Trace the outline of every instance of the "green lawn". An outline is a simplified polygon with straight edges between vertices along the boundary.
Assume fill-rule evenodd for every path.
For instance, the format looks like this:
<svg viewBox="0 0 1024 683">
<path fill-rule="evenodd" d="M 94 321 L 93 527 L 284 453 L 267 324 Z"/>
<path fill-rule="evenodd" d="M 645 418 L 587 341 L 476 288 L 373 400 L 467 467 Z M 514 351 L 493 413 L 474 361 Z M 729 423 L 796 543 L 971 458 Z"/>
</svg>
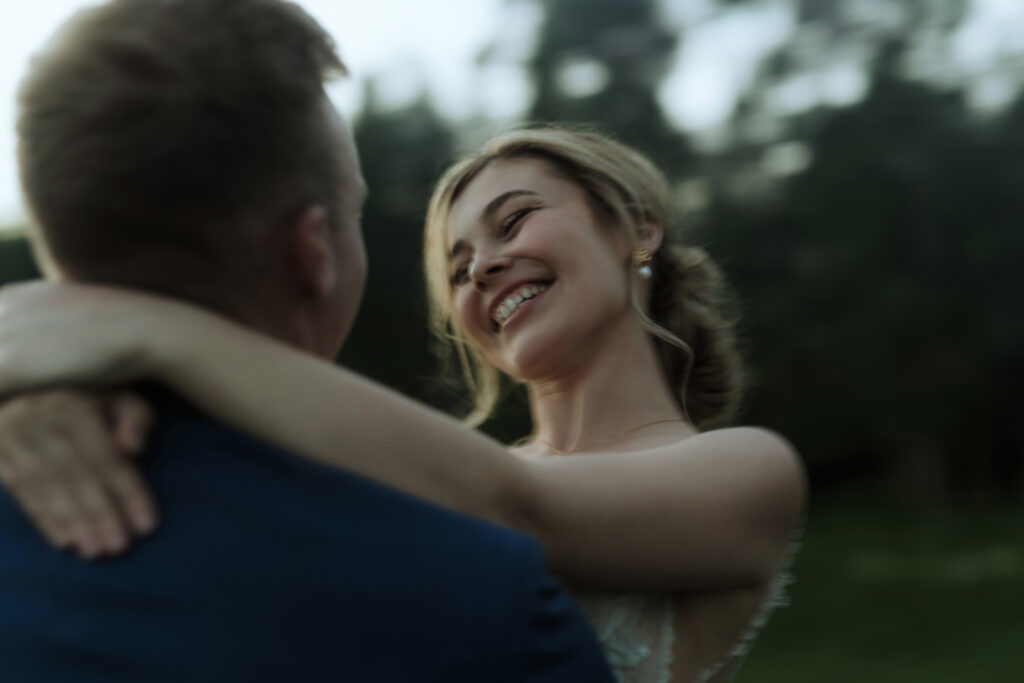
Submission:
<svg viewBox="0 0 1024 683">
<path fill-rule="evenodd" d="M 873 683 L 1010 683 L 1024 680 L 1024 508 L 994 508 L 990 510 L 917 512 L 860 504 L 834 504 L 813 510 L 795 568 L 797 582 L 790 587 L 792 606 L 777 611 L 737 678 L 738 683 L 868 682 Z"/>
</svg>

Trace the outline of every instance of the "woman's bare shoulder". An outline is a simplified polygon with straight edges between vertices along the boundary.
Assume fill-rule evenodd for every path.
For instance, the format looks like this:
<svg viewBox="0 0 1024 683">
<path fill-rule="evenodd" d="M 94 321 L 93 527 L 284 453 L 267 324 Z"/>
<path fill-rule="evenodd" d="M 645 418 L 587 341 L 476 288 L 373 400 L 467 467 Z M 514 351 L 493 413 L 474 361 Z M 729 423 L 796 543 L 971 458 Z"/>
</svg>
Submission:
<svg viewBox="0 0 1024 683">
<path fill-rule="evenodd" d="M 781 435 L 771 429 L 755 426 L 736 426 L 700 432 L 674 442 L 671 446 L 689 451 L 713 451 L 717 453 L 733 452 L 796 458 L 796 448 Z"/>
<path fill-rule="evenodd" d="M 804 468 L 796 448 L 786 439 L 775 431 L 762 427 L 745 426 L 718 429 L 696 434 L 667 445 L 659 449 L 679 456 L 713 463 L 718 467 L 741 467 L 747 470 L 754 468 L 762 473 L 771 473 L 794 484 L 802 484 L 804 477 Z"/>
<path fill-rule="evenodd" d="M 707 478 L 720 486 L 740 485 L 746 490 L 750 504 L 775 519 L 788 532 L 797 527 L 806 512 L 807 480 L 804 465 L 795 447 L 777 432 L 763 427 L 745 426 L 718 429 L 697 434 L 660 449 L 682 459 L 692 461 L 695 475 L 714 469 L 715 476 Z"/>
<path fill-rule="evenodd" d="M 518 445 L 512 445 L 507 448 L 508 452 L 516 457 L 526 461 L 535 461 L 549 456 L 543 454 L 529 444 L 522 444 Z"/>
</svg>

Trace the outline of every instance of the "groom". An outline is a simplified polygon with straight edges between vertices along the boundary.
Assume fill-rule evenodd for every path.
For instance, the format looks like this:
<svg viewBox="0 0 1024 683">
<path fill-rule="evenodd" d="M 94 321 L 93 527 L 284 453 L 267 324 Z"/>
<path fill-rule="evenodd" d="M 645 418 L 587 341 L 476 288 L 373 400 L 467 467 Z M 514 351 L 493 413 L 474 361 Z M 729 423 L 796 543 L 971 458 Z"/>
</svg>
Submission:
<svg viewBox="0 0 1024 683">
<path fill-rule="evenodd" d="M 441 509 L 356 476 L 308 462 L 213 423 L 170 395 L 161 397 L 161 417 L 142 463 L 164 510 L 161 531 L 120 559 L 87 563 L 48 548 L 0 490 L 0 679 L 13 682 L 347 681 L 386 682 L 611 681 L 601 650 L 561 584 L 545 573 L 542 552 L 530 538 Z M 192 301 L 323 358 L 332 359 L 349 330 L 361 298 L 365 264 L 358 214 L 366 192 L 351 135 L 324 95 L 323 80 L 344 71 L 331 40 L 306 13 L 280 0 L 113 0 L 77 15 L 35 61 L 20 93 L 19 154 L 25 196 L 35 219 L 34 244 L 47 272 L 71 279 L 122 284 Z"/>
</svg>

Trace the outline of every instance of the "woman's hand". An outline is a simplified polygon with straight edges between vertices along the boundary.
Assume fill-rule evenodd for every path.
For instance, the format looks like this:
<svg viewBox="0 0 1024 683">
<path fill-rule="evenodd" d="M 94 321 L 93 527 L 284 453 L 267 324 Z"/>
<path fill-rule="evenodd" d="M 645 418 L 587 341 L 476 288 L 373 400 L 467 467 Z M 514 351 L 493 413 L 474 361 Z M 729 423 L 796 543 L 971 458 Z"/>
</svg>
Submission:
<svg viewBox="0 0 1024 683">
<path fill-rule="evenodd" d="M 111 395 L 65 391 L 50 391 L 13 398 L 0 405 L 0 481 L 42 534 L 55 546 L 73 548 L 85 559 L 125 551 L 134 534 L 148 534 L 157 524 L 155 504 L 129 458 L 141 452 L 152 421 L 150 407 L 135 394 L 124 392 Z"/>
<path fill-rule="evenodd" d="M 173 332 L 180 311 L 187 311 L 189 307 L 166 299 L 116 288 L 64 283 L 35 282 L 0 288 L 0 395 L 57 385 L 88 384 L 114 385 L 139 378 L 146 374 L 161 340 Z"/>
</svg>

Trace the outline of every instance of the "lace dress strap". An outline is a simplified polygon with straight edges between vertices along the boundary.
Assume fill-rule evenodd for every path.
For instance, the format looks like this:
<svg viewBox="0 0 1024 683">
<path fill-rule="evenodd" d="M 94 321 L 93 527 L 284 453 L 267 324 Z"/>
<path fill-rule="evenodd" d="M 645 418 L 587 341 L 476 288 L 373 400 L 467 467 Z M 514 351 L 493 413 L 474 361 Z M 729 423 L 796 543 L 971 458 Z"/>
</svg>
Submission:
<svg viewBox="0 0 1024 683">
<path fill-rule="evenodd" d="M 724 683 L 732 679 L 773 612 L 778 608 L 788 606 L 790 601 L 786 588 L 796 581 L 791 571 L 796 555 L 799 550 L 803 532 L 802 528 L 794 532 L 778 568 L 769 585 L 765 598 L 730 651 L 712 666 L 706 668 L 699 673 L 693 683 Z"/>
</svg>

